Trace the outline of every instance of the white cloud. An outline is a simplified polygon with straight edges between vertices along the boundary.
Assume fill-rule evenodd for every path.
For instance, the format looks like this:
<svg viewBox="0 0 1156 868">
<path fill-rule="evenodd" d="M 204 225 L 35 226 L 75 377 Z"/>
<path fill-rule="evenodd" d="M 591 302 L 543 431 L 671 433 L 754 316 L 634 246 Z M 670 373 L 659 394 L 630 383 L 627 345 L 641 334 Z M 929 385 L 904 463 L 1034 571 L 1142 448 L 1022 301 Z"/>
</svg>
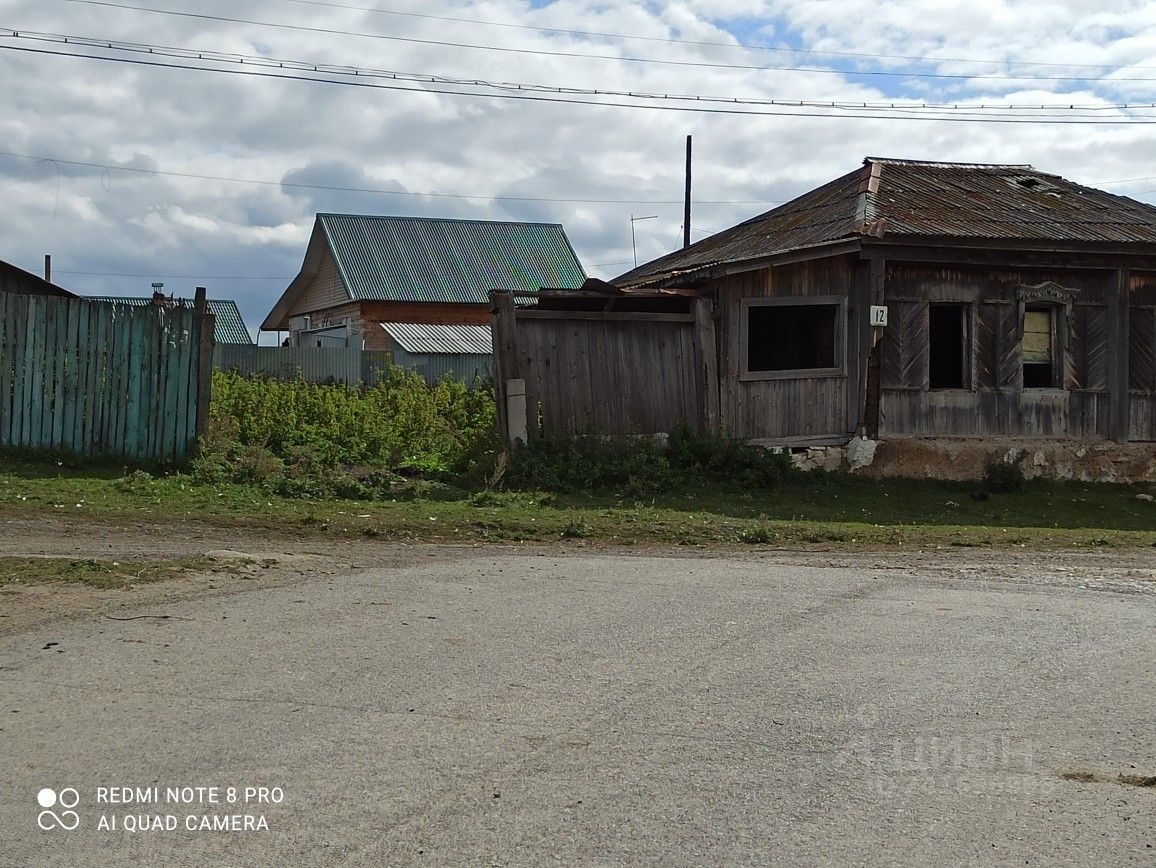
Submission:
<svg viewBox="0 0 1156 868">
<path fill-rule="evenodd" d="M 98 164 L 89 167 L 0 156 L 5 208 L 0 214 L 1 258 L 33 269 L 51 251 L 59 281 L 82 291 L 148 292 L 148 278 L 67 274 L 84 270 L 156 275 L 179 293 L 206 282 L 214 294 L 237 297 L 249 322 L 260 321 L 300 263 L 315 210 L 562 222 L 589 272 L 611 277 L 632 263 L 630 216 L 659 215 L 635 225 L 641 261 L 680 244 L 683 144 L 687 132 L 695 136 L 695 238 L 719 230 L 855 167 L 866 154 L 953 160 L 1028 162 L 1085 182 L 1151 175 L 1148 127 L 966 124 L 912 121 L 690 114 L 446 96 L 133 66 L 0 50 L 6 109 L 0 116 L 0 151 Z M 0 0 L 0 24 L 27 30 L 471 79 L 638 92 L 838 101 L 941 100 L 1099 105 L 1153 100 L 1156 71 L 1156 6 L 1146 4 L 910 1 L 865 7 L 849 0 L 695 0 L 649 4 L 563 0 L 543 6 L 487 0 L 411 4 L 416 16 L 391 15 L 278 0 L 210 0 L 162 7 L 325 30 L 501 47 L 495 51 L 145 13 L 65 2 Z M 749 42 L 843 53 L 815 55 L 672 43 L 669 38 L 711 43 Z M 420 17 L 427 15 L 646 37 L 626 40 Z M 1009 72 L 1090 77 L 1090 81 L 1018 81 L 981 77 Z M 119 171 L 117 167 L 272 182 L 254 184 Z M 390 194 L 284 188 L 280 182 L 396 191 Z M 828 74 L 786 69 L 732 69 L 716 65 L 822 66 Z M 862 75 L 871 71 L 940 73 L 961 78 Z M 925 63 L 845 55 L 898 55 L 939 58 Z M 1105 64 L 1116 72 L 1023 63 Z M 521 198 L 514 200 L 431 198 L 430 193 Z M 533 201 L 553 198 L 623 200 L 606 204 Z M 1 46 L 59 48 L 0 37 Z M 704 204 L 708 200 L 758 200 L 767 204 Z M 620 60 L 558 55 L 600 54 Z"/>
</svg>

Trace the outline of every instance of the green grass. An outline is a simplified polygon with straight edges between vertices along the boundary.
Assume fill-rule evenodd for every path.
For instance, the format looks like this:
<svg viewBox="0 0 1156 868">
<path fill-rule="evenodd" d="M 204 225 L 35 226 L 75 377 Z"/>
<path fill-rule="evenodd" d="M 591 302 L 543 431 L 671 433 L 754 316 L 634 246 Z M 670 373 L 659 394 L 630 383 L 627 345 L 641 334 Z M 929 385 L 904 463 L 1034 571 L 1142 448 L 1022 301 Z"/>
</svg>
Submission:
<svg viewBox="0 0 1156 868">
<path fill-rule="evenodd" d="M 126 561 L 82 559 L 14 557 L 0 557 L 0 587 L 51 582 L 70 583 L 99 588 L 122 588 L 171 578 L 185 571 L 203 568 L 209 563 L 202 558 L 162 561 Z"/>
<path fill-rule="evenodd" d="M 422 541 L 593 541 L 615 544 L 654 544 L 851 547 L 1000 547 L 1061 548 L 1148 547 L 1156 545 L 1156 505 L 1135 498 L 1154 487 L 1065 482 L 1031 482 L 1023 490 L 976 502 L 968 496 L 975 484 L 905 480 L 877 481 L 842 475 L 804 475 L 789 479 L 770 491 L 706 480 L 647 497 L 620 496 L 610 493 L 469 492 L 418 481 L 392 501 L 318 500 L 274 495 L 255 485 L 197 483 L 186 475 L 153 476 L 114 469 L 89 470 L 55 462 L 26 462 L 0 459 L 0 514 L 75 516 L 77 521 L 194 522 L 283 533 Z"/>
</svg>

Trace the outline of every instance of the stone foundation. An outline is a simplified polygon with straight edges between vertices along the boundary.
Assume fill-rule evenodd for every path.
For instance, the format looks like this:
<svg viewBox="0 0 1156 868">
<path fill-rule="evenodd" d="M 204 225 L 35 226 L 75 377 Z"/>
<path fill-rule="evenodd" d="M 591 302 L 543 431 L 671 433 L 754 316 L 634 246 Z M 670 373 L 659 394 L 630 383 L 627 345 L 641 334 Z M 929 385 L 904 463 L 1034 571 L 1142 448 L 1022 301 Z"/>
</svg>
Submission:
<svg viewBox="0 0 1156 868">
<path fill-rule="evenodd" d="M 1123 444 L 1100 440 L 1082 441 L 1005 438 L 977 439 L 945 438 L 892 438 L 875 442 L 856 439 L 847 445 L 790 449 L 793 462 L 800 469 L 847 470 L 870 477 L 902 477 L 956 480 L 979 480 L 989 462 L 1002 461 L 1019 464 L 1026 478 L 1041 478 L 1107 482 L 1156 482 L 1156 442 L 1138 442 Z"/>
</svg>

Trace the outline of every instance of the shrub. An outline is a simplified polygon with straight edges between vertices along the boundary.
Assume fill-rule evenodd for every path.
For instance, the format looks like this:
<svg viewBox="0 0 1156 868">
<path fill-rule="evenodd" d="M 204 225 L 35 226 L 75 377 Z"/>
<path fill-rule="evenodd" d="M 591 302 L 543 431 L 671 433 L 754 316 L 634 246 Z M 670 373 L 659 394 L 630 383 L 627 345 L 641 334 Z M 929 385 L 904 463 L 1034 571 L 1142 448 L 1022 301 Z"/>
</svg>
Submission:
<svg viewBox="0 0 1156 868">
<path fill-rule="evenodd" d="M 1022 469 L 1018 463 L 1011 463 L 1003 461 L 995 461 L 986 464 L 983 476 L 983 484 L 985 489 L 994 493 L 1009 493 L 1022 490 L 1025 483 L 1025 477 Z"/>
<path fill-rule="evenodd" d="M 376 497 L 388 492 L 397 473 L 442 475 L 467 469 L 473 462 L 481 466 L 494 440 L 495 406 L 492 392 L 470 388 L 449 377 L 432 386 L 412 372 L 393 366 L 372 385 L 358 388 L 339 385 L 312 385 L 300 380 L 284 382 L 223 372 L 214 373 L 209 430 L 200 442 L 191 463 L 193 475 L 202 481 L 251 483 L 283 495 L 310 497 Z"/>
<path fill-rule="evenodd" d="M 699 435 L 681 424 L 669 437 L 664 448 L 648 437 L 609 437 L 589 433 L 541 438 L 519 448 L 512 453 L 505 477 L 511 488 L 533 488 L 566 492 L 605 489 L 613 489 L 629 495 L 644 495 L 670 489 L 678 483 L 720 479 L 750 488 L 773 488 L 790 473 L 790 457 L 745 444 L 735 438 L 716 435 Z"/>
<path fill-rule="evenodd" d="M 622 437 L 605 437 L 593 434 L 539 438 L 513 451 L 504 477 L 512 488 L 533 488 L 565 492 L 601 489 L 618 489 L 634 495 L 658 491 L 671 485 L 674 479 L 669 462 L 660 447 L 648 438 Z"/>
</svg>

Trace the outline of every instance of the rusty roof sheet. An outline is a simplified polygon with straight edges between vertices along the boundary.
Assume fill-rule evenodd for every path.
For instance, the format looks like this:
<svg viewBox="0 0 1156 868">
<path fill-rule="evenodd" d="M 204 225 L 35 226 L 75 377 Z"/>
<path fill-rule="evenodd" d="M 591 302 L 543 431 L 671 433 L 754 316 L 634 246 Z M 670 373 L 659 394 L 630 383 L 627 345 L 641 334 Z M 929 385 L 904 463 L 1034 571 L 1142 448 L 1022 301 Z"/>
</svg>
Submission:
<svg viewBox="0 0 1156 868">
<path fill-rule="evenodd" d="M 824 243 L 867 236 L 893 240 L 921 237 L 1003 240 L 1156 244 L 1156 207 L 1072 182 L 1025 165 L 940 163 L 868 157 L 862 167 L 774 209 L 622 275 L 613 282 L 620 287 L 652 285 L 693 274 L 696 270 L 791 252 Z"/>
</svg>

